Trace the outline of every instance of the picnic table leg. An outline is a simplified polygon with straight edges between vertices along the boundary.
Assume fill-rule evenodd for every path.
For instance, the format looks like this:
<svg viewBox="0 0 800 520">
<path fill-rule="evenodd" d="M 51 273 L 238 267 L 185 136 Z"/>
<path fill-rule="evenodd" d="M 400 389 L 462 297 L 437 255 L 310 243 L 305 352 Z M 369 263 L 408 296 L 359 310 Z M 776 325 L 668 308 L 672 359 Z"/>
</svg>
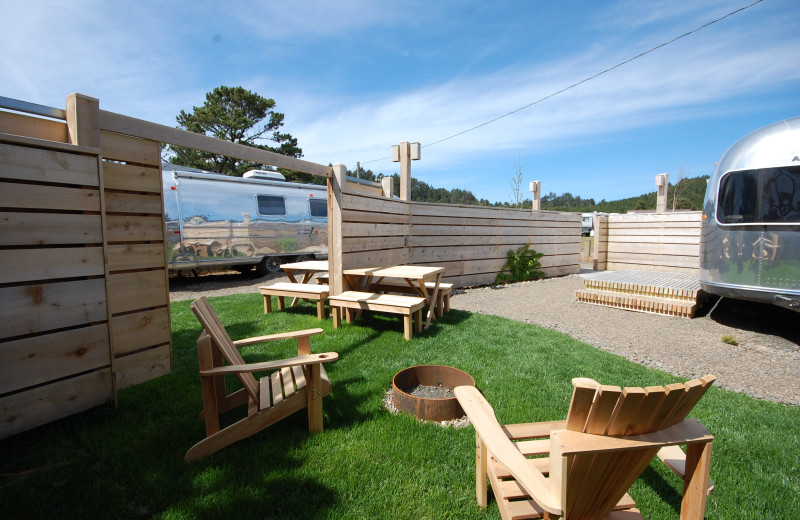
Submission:
<svg viewBox="0 0 800 520">
<path fill-rule="evenodd" d="M 271 312 L 272 310 L 272 306 L 271 295 L 264 294 L 263 296 L 264 300 L 264 313 L 266 314 Z"/>
<path fill-rule="evenodd" d="M 406 340 L 410 340 L 412 337 L 412 314 L 407 314 L 403 316 L 404 332 L 404 336 Z"/>
<path fill-rule="evenodd" d="M 312 270 L 306 270 L 304 272 L 302 284 L 306 284 L 312 277 L 314 273 Z M 294 297 L 291 302 L 289 306 L 293 306 L 298 303 L 299 299 L 298 297 Z M 287 272 L 287 278 L 288 276 L 293 283 L 297 283 L 295 278 Z"/>
<path fill-rule="evenodd" d="M 428 314 L 425 326 L 426 330 L 429 326 L 437 306 L 439 293 L 439 289 L 441 278 L 441 273 L 437 274 L 434 290 L 432 295 L 430 296 Z M 427 293 L 424 283 L 422 283 L 421 286 L 423 290 Z"/>
</svg>

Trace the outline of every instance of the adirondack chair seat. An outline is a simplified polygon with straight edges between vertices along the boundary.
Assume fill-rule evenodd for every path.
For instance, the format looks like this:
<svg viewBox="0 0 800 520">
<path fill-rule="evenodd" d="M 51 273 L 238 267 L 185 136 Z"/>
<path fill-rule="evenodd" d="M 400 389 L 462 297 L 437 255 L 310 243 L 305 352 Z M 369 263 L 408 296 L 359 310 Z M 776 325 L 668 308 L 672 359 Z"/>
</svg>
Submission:
<svg viewBox="0 0 800 520">
<path fill-rule="evenodd" d="M 642 518 L 627 490 L 657 455 L 683 479 L 683 498 L 681 506 L 681 519 L 703 519 L 707 496 L 711 488 L 709 477 L 712 437 L 697 420 L 684 418 L 716 378 L 709 375 L 693 381 L 661 387 L 625 388 L 601 385 L 591 379 L 577 378 L 567 420 L 538 423 L 500 425 L 491 406 L 476 387 L 456 387 L 455 395 L 476 430 L 476 499 L 484 508 L 488 502 L 486 482 L 488 478 L 503 518 L 540 518 L 546 515 L 571 519 L 634 519 Z M 685 454 L 678 445 L 687 445 Z"/>
<path fill-rule="evenodd" d="M 323 329 L 312 329 L 261 336 L 232 341 L 206 298 L 202 297 L 192 303 L 191 307 L 204 329 L 197 341 L 199 369 L 203 402 L 203 417 L 207 436 L 187 451 L 184 460 L 189 461 L 207 456 L 237 441 L 248 437 L 298 411 L 307 408 L 309 433 L 323 431 L 322 412 L 322 398 L 331 393 L 331 383 L 321 364 L 338 360 L 338 354 L 334 352 L 311 354 L 310 337 L 322 333 Z M 246 363 L 237 348 L 252 344 L 293 338 L 297 342 L 298 356 L 286 359 L 257 363 Z M 243 405 L 247 405 L 247 416 L 225 428 L 220 428 L 219 415 Z M 225 375 L 236 375 L 244 387 L 226 396 Z M 258 381 L 253 372 L 274 372 Z"/>
</svg>

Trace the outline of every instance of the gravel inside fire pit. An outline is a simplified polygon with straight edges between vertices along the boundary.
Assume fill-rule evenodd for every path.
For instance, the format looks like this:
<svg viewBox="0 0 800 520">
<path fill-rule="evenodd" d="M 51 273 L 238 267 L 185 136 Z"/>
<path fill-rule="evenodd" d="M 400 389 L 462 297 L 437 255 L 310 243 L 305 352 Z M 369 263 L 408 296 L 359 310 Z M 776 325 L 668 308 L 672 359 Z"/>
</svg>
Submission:
<svg viewBox="0 0 800 520">
<path fill-rule="evenodd" d="M 455 397 L 453 390 L 440 384 L 437 386 L 417 385 L 405 393 L 407 393 L 415 397 L 426 399 L 450 399 Z"/>
</svg>

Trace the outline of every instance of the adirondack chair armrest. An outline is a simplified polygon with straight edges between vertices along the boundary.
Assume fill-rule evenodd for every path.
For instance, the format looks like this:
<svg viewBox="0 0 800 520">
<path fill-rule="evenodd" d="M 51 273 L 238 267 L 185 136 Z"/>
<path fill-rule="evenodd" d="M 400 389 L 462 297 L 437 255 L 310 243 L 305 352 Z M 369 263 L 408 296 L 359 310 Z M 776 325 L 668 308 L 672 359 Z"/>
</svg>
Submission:
<svg viewBox="0 0 800 520">
<path fill-rule="evenodd" d="M 709 443 L 713 441 L 713 437 L 697 419 L 686 419 L 676 425 L 656 432 L 641 435 L 617 437 L 591 434 L 566 430 L 558 430 L 551 432 L 551 439 L 556 438 L 559 449 L 561 455 L 572 455 L 582 453 L 596 453 L 628 449 L 647 448 L 658 448 L 666 446 L 699 443 Z"/>
<path fill-rule="evenodd" d="M 560 499 L 553 496 L 550 491 L 547 479 L 530 462 L 509 439 L 496 418 L 492 408 L 477 388 L 470 386 L 458 386 L 454 391 L 456 397 L 489 452 L 497 460 L 505 466 L 517 481 L 544 510 L 556 515 L 562 515 Z"/>
<path fill-rule="evenodd" d="M 302 356 L 298 356 L 281 360 L 248 364 L 244 365 L 229 365 L 200 371 L 200 376 L 212 376 L 242 373 L 249 373 L 261 371 L 273 370 L 287 367 L 326 363 L 338 360 L 338 353 L 334 352 L 328 352 L 326 353 L 314 354 Z"/>
<path fill-rule="evenodd" d="M 323 329 L 319 328 L 312 329 L 309 329 L 276 334 L 252 337 L 234 341 L 232 342 L 237 348 L 249 345 L 263 342 L 287 339 L 306 337 L 323 333 Z"/>
</svg>

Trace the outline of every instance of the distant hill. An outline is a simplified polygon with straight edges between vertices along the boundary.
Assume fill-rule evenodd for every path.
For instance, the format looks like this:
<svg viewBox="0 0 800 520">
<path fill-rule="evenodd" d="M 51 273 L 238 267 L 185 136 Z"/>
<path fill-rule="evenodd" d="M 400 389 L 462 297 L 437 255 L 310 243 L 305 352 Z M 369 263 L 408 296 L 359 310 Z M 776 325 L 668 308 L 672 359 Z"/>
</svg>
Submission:
<svg viewBox="0 0 800 520">
<path fill-rule="evenodd" d="M 578 197 L 573 197 L 568 193 L 556 197 L 552 193 L 542 198 L 542 209 L 560 211 L 590 212 L 595 211 L 613 213 L 624 213 L 630 210 L 640 209 L 655 210 L 657 195 L 655 191 L 638 196 L 611 201 L 602 200 L 597 203 L 592 199 L 582 199 Z M 699 177 L 682 179 L 677 185 L 670 184 L 667 197 L 667 208 L 701 210 L 703 205 L 709 175 Z"/>
</svg>

